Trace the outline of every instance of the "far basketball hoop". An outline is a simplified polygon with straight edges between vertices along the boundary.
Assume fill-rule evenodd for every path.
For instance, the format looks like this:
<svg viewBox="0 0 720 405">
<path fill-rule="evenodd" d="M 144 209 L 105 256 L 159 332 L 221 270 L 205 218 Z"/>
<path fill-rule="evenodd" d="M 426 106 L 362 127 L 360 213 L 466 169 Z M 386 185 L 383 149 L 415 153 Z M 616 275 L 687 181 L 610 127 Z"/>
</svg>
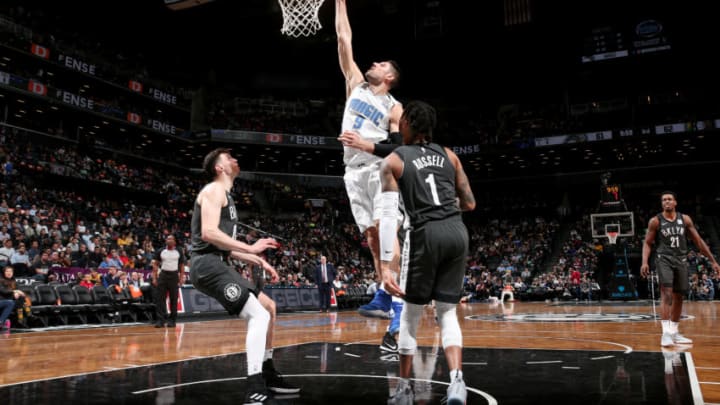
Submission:
<svg viewBox="0 0 720 405">
<path fill-rule="evenodd" d="M 283 14 L 283 26 L 280 33 L 293 37 L 306 36 L 314 35 L 322 27 L 319 20 L 318 13 L 320 7 L 325 0 L 278 0 Z"/>
</svg>

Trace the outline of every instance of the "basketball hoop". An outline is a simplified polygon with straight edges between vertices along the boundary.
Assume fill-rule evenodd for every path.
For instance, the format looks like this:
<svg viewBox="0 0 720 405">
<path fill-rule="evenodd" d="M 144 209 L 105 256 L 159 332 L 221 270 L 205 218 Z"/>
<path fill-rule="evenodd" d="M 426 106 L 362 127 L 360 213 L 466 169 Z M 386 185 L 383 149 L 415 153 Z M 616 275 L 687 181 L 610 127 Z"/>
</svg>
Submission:
<svg viewBox="0 0 720 405">
<path fill-rule="evenodd" d="M 306 36 L 314 35 L 318 30 L 322 28 L 318 16 L 318 10 L 325 0 L 278 0 L 283 14 L 283 26 L 280 33 L 293 37 Z"/>
<path fill-rule="evenodd" d="M 613 245 L 616 244 L 617 238 L 619 233 L 617 232 L 612 231 L 608 231 L 606 234 L 609 240 L 609 244 Z"/>
</svg>

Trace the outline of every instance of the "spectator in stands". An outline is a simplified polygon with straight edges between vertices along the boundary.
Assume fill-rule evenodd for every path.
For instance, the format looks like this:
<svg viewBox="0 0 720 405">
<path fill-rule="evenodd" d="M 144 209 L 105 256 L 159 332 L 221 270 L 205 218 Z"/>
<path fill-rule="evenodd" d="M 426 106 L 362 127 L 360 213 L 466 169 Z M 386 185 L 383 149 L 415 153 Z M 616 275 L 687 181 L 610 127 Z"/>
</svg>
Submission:
<svg viewBox="0 0 720 405">
<path fill-rule="evenodd" d="M 702 275 L 702 282 L 703 282 L 706 293 L 706 299 L 711 301 L 714 300 L 715 292 L 715 287 L 713 282 L 711 278 L 708 277 L 707 273 L 706 273 Z"/>
<path fill-rule="evenodd" d="M 90 271 L 90 278 L 94 285 L 103 285 L 102 275 L 95 268 L 91 268 Z"/>
<path fill-rule="evenodd" d="M 69 253 L 67 249 L 63 247 L 59 251 L 51 253 L 51 261 L 52 263 L 51 267 L 71 267 L 71 261 Z"/>
<path fill-rule="evenodd" d="M 150 284 L 144 282 L 137 272 L 132 272 L 129 274 L 127 288 L 130 294 L 133 299 L 140 299 L 147 293 L 151 294 L 152 288 Z"/>
<path fill-rule="evenodd" d="M 145 280 L 144 281 L 142 274 L 136 271 L 134 271 L 130 273 L 130 283 L 134 285 L 139 288 L 144 288 L 149 286 L 152 285 Z"/>
<path fill-rule="evenodd" d="M 113 267 L 117 269 L 123 268 L 123 264 L 119 257 L 116 249 L 111 249 L 110 254 L 104 258 L 98 267 L 101 268 L 109 268 Z"/>
<path fill-rule="evenodd" d="M 90 255 L 85 244 L 78 244 L 78 250 L 71 253 L 70 257 L 71 261 L 71 266 L 76 267 L 87 268 L 90 260 Z"/>
<path fill-rule="evenodd" d="M 678 330 L 679 321 L 682 311 L 683 300 L 689 289 L 688 267 L 687 262 L 688 247 L 687 240 L 689 236 L 701 253 L 709 259 L 715 272 L 720 272 L 720 266 L 706 244 L 698 233 L 693 221 L 689 216 L 676 211 L 677 202 L 675 192 L 666 191 L 661 194 L 661 203 L 663 211 L 650 219 L 642 252 L 641 276 L 647 277 L 649 273 L 649 262 L 652 246 L 657 240 L 656 253 L 656 269 L 661 287 L 661 305 L 662 329 L 661 346 L 666 347 L 675 344 L 691 344 L 692 340 L 683 336 Z"/>
<path fill-rule="evenodd" d="M 134 244 L 134 239 L 131 232 L 127 231 L 126 231 L 117 239 L 117 243 L 120 248 L 124 250 L 125 249 L 130 246 Z"/>
<path fill-rule="evenodd" d="M 36 256 L 36 258 L 33 262 L 31 268 L 31 277 L 37 281 L 44 283 L 48 282 L 48 277 L 52 266 L 52 262 L 50 260 L 50 255 L 47 251 L 43 251 L 40 255 Z"/>
<path fill-rule="evenodd" d="M 102 253 L 101 247 L 97 245 L 95 245 L 93 250 L 89 253 L 88 260 L 88 267 L 95 268 L 95 267 L 99 267 L 100 265 L 104 260 L 105 259 Z"/>
<path fill-rule="evenodd" d="M 19 324 L 27 328 L 27 321 L 31 314 L 31 302 L 28 296 L 26 297 L 25 293 L 17 288 L 17 284 L 14 275 L 14 270 L 12 266 L 5 266 L 3 269 L 3 273 L 0 279 L 0 299 L 12 299 L 14 304 L 13 306 L 17 311 L 17 319 Z"/>
<path fill-rule="evenodd" d="M 128 268 L 137 269 L 144 269 L 146 265 L 144 256 L 142 253 L 142 249 L 137 249 L 133 248 L 129 253 L 128 258 Z"/>
<path fill-rule="evenodd" d="M 11 161 L 9 156 L 8 156 L 6 161 L 3 165 L 2 167 L 3 169 L 3 173 L 5 177 L 6 184 L 9 184 L 11 179 L 14 175 L 14 167 L 12 162 Z"/>
<path fill-rule="evenodd" d="M 26 239 L 31 240 L 36 236 L 35 232 L 32 226 L 30 226 L 28 219 L 24 219 L 22 225 L 23 232 Z"/>
<path fill-rule="evenodd" d="M 30 259 L 27 253 L 26 248 L 24 243 L 20 243 L 17 249 L 10 259 L 10 264 L 14 265 L 17 264 L 21 264 L 29 268 L 30 264 Z"/>
<path fill-rule="evenodd" d="M 91 273 L 85 273 L 82 278 L 79 284 L 80 285 L 89 289 L 91 289 L 97 283 L 93 282 Z"/>
<path fill-rule="evenodd" d="M 146 255 L 148 255 L 148 260 L 152 260 L 152 257 L 154 257 L 155 251 L 153 244 L 153 241 L 151 240 L 149 235 L 147 235 L 143 241 L 141 245 L 142 248 Z"/>
<path fill-rule="evenodd" d="M 129 285 L 129 277 L 127 273 L 123 271 L 120 271 L 117 273 L 118 277 L 118 283 L 117 285 L 122 289 L 126 289 Z"/>
<path fill-rule="evenodd" d="M 70 240 L 70 241 L 66 246 L 66 248 L 68 252 L 68 254 L 71 254 L 78 251 L 80 245 L 79 240 L 77 237 L 73 236 Z"/>
<path fill-rule="evenodd" d="M 31 262 L 39 255 L 41 251 L 39 246 L 39 242 L 36 240 L 32 240 L 30 244 L 30 249 L 28 249 L 28 255 Z"/>
<path fill-rule="evenodd" d="M 127 254 L 126 250 L 122 248 L 118 248 L 118 258 L 121 262 L 122 264 L 122 268 L 134 268 L 134 263 L 131 259 Z"/>
<path fill-rule="evenodd" d="M 581 291 L 581 282 L 582 276 L 580 272 L 576 267 L 570 266 L 569 271 L 570 280 L 572 287 L 573 291 L 572 292 L 576 299 L 580 299 L 582 294 Z"/>
<path fill-rule="evenodd" d="M 4 240 L 2 249 L 0 247 L 0 266 L 5 266 L 11 263 L 10 262 L 11 258 L 15 252 L 13 245 L 13 241 L 10 237 Z"/>
<path fill-rule="evenodd" d="M 119 283 L 118 268 L 114 266 L 109 266 L 111 267 L 107 267 L 107 273 L 101 277 L 102 285 L 106 288 L 112 285 L 118 285 Z"/>
</svg>

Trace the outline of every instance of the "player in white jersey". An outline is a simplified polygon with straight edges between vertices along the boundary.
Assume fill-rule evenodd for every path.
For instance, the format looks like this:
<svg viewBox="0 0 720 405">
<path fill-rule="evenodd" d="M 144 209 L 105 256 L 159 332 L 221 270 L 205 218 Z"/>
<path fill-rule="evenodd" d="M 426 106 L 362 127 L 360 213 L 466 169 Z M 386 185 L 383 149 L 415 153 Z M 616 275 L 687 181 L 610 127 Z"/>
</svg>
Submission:
<svg viewBox="0 0 720 405">
<path fill-rule="evenodd" d="M 346 93 L 347 97 L 342 124 L 342 133 L 338 139 L 344 144 L 345 183 L 351 209 L 357 225 L 366 238 L 373 257 L 376 275 L 380 274 L 378 223 L 381 213 L 381 188 L 379 174 L 380 163 L 401 141 L 399 130 L 399 120 L 402 114 L 402 106 L 389 92 L 398 82 L 400 73 L 397 64 L 393 61 L 376 62 L 363 74 L 354 59 L 352 48 L 352 32 L 348 18 L 345 0 L 336 0 L 336 17 L 335 21 L 338 44 L 339 63 L 346 82 Z M 391 304 L 392 299 L 381 287 L 372 302 L 359 308 L 362 315 L 388 318 L 392 316 L 391 306 L 398 320 L 391 323 L 380 349 L 393 352 L 397 352 L 397 345 L 393 336 L 398 330 L 392 330 L 394 324 L 399 330 L 399 314 L 402 310 L 402 301 L 397 299 Z M 396 242 L 395 253 L 397 258 L 395 263 L 399 262 L 399 246 Z M 387 143 L 388 139 L 394 140 L 393 144 Z"/>
</svg>

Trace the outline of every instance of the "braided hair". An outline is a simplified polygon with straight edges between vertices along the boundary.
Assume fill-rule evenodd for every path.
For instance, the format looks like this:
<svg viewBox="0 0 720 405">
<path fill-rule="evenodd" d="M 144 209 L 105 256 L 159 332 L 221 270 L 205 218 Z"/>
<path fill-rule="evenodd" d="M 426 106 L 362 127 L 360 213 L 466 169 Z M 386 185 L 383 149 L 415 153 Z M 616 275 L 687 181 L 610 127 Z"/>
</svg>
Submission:
<svg viewBox="0 0 720 405">
<path fill-rule="evenodd" d="M 413 141 L 412 143 L 427 143 L 432 142 L 432 134 L 437 122 L 437 117 L 435 109 L 430 105 L 421 101 L 410 101 L 405 107 L 402 115 L 410 129 Z"/>
</svg>

